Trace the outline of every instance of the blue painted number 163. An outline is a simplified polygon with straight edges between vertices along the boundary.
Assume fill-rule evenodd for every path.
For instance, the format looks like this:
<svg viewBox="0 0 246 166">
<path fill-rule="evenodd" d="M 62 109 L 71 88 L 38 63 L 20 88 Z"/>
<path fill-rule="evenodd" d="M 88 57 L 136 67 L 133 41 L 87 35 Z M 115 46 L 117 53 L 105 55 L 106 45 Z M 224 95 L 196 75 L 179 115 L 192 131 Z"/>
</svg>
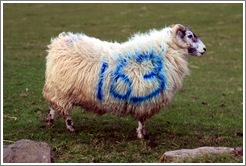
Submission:
<svg viewBox="0 0 246 166">
<path fill-rule="evenodd" d="M 111 80 L 112 80 L 110 84 L 109 94 L 113 96 L 114 98 L 125 101 L 135 103 L 141 103 L 153 98 L 160 94 L 161 92 L 165 90 L 166 81 L 163 69 L 163 64 L 162 60 L 159 56 L 155 56 L 152 54 L 145 55 L 141 54 L 127 59 L 120 59 L 117 61 L 117 65 L 115 70 L 111 76 Z M 143 75 L 143 80 L 150 82 L 157 82 L 158 86 L 155 88 L 149 93 L 142 96 L 135 96 L 132 93 L 132 81 L 123 71 L 123 70 L 126 66 L 130 58 L 134 58 L 134 62 L 135 61 L 140 64 L 144 61 L 149 61 L 153 64 L 153 68 L 149 71 L 145 72 Z M 101 101 L 103 101 L 104 91 L 104 85 L 105 73 L 108 68 L 109 68 L 108 63 L 104 61 L 102 64 L 99 76 L 99 79 L 97 93 L 97 98 Z M 116 86 L 118 81 L 123 81 L 120 83 L 124 83 L 127 87 L 124 93 L 120 92 L 116 90 Z"/>
</svg>

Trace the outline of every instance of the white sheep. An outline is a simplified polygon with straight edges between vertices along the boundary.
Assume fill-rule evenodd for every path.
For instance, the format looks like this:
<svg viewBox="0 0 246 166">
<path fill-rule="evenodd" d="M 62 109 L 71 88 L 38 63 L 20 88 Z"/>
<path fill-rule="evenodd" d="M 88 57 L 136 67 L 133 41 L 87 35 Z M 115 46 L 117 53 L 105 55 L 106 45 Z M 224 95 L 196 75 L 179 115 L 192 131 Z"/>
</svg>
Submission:
<svg viewBox="0 0 246 166">
<path fill-rule="evenodd" d="M 176 24 L 159 30 L 152 30 L 145 34 L 136 34 L 126 42 L 120 43 L 115 43 L 103 41 L 95 38 L 89 37 L 84 34 L 62 33 L 56 38 L 52 39 L 48 52 L 45 77 L 45 84 L 43 90 L 43 95 L 50 104 L 50 108 L 46 119 L 47 125 L 53 125 L 56 111 L 65 119 L 67 129 L 72 132 L 76 130 L 70 117 L 73 106 L 80 106 L 88 111 L 92 111 L 100 115 L 109 112 L 121 116 L 130 114 L 138 123 L 137 134 L 138 138 L 144 138 L 147 134 L 144 122 L 169 104 L 176 91 L 181 88 L 183 77 L 189 73 L 188 65 L 187 61 L 188 55 L 193 55 L 200 56 L 205 53 L 206 48 L 202 41 L 189 29 L 180 24 Z"/>
</svg>

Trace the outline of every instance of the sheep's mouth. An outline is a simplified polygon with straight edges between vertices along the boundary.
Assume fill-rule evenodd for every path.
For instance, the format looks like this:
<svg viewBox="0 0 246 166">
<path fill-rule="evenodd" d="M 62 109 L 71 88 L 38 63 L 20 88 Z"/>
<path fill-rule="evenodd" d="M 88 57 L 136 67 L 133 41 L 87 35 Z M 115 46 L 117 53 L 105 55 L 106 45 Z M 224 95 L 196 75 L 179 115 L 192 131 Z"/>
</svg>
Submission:
<svg viewBox="0 0 246 166">
<path fill-rule="evenodd" d="M 203 53 L 204 55 L 206 51 L 202 51 L 204 52 L 198 52 L 203 55 Z"/>
<path fill-rule="evenodd" d="M 203 55 L 205 52 L 199 52 L 197 51 L 189 54 L 192 56 L 196 56 L 199 57 Z"/>
<path fill-rule="evenodd" d="M 205 50 L 204 52 L 197 52 L 201 55 L 200 56 L 204 54 L 205 54 Z"/>
<path fill-rule="evenodd" d="M 198 52 L 194 54 L 194 56 L 198 56 L 198 57 L 202 56 L 205 52 Z"/>
</svg>

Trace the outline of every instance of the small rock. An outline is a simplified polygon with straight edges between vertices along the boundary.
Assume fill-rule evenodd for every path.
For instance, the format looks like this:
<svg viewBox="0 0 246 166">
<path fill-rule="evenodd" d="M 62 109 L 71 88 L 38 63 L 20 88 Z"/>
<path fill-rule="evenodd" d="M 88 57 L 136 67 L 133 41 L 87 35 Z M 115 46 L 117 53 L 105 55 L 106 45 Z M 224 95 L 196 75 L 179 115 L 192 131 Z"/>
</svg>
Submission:
<svg viewBox="0 0 246 166">
<path fill-rule="evenodd" d="M 234 152 L 235 156 L 239 157 L 243 157 L 243 148 L 241 147 L 238 147 L 234 148 L 233 154 Z"/>
<path fill-rule="evenodd" d="M 192 158 L 202 155 L 207 154 L 218 154 L 225 153 L 230 152 L 228 153 L 234 152 L 234 148 L 224 147 L 198 147 L 200 148 L 192 149 L 184 149 L 172 151 L 168 151 L 163 154 L 160 160 L 162 161 L 160 162 L 173 162 L 177 160 L 183 159 L 187 157 Z"/>
<path fill-rule="evenodd" d="M 13 144 L 9 145 L 4 145 L 3 150 L 3 162 L 6 163 L 51 163 L 51 149 L 47 143 L 41 142 L 32 141 L 32 140 L 23 139 L 18 141 Z"/>
</svg>

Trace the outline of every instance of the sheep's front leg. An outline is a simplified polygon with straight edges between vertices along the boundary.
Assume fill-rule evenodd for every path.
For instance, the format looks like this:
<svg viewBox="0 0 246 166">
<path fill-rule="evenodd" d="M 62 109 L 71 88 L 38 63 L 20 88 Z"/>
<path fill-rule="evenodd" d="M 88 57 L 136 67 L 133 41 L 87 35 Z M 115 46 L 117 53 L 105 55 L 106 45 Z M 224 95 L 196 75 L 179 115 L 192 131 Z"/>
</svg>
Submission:
<svg viewBox="0 0 246 166">
<path fill-rule="evenodd" d="M 54 109 L 50 107 L 48 111 L 49 111 L 45 119 L 46 125 L 49 126 L 53 126 L 54 124 L 55 110 Z"/>
<path fill-rule="evenodd" d="M 148 134 L 145 126 L 144 121 L 138 121 L 137 136 L 137 137 L 141 139 L 144 138 L 146 139 L 147 138 L 147 134 Z"/>
</svg>

